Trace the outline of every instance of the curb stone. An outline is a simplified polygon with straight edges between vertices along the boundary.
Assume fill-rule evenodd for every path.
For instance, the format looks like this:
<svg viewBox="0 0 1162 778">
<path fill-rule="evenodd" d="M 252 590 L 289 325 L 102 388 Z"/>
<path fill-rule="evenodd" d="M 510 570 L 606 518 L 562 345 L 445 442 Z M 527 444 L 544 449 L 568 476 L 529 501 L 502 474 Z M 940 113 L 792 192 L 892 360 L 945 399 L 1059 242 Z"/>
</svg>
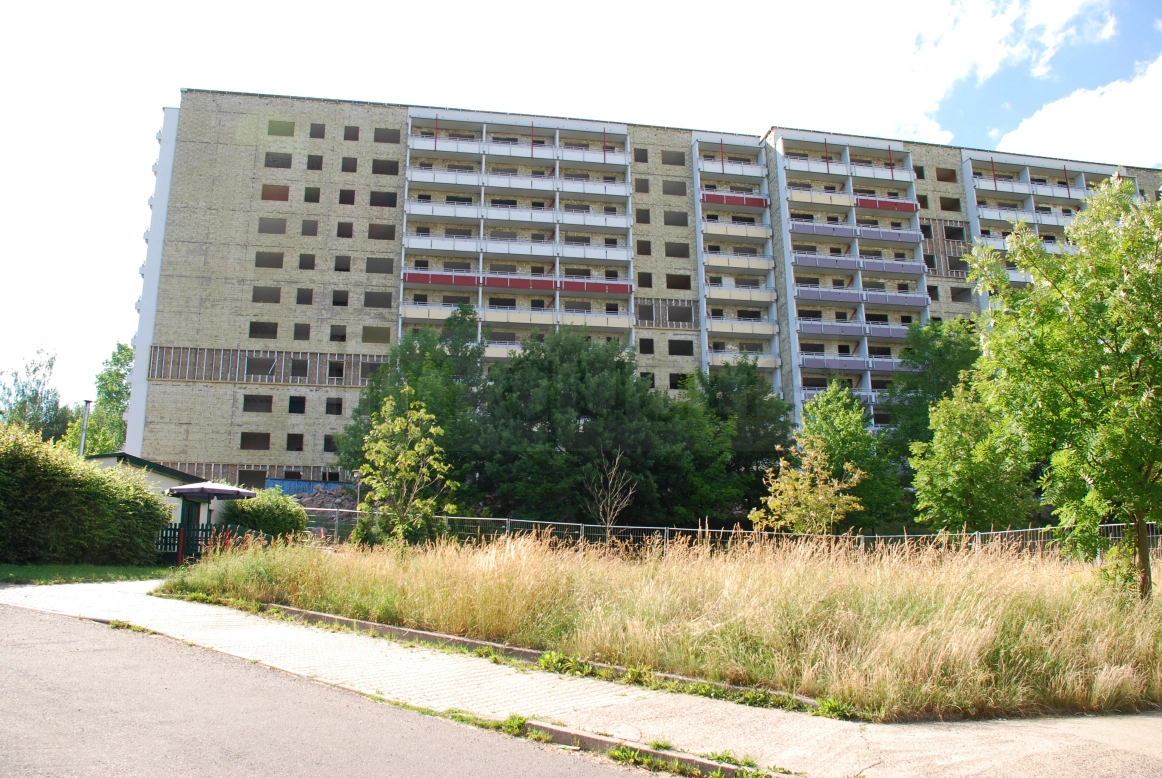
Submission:
<svg viewBox="0 0 1162 778">
<path fill-rule="evenodd" d="M 488 648 L 505 657 L 535 663 L 547 652 L 446 634 L 389 625 L 318 612 L 278 604 L 262 603 L 259 610 L 278 613 L 303 622 L 345 627 L 360 632 L 369 632 L 402 640 L 469 649 Z M 666 673 L 654 672 L 653 677 L 664 680 L 690 684 L 705 684 L 739 692 L 753 691 L 753 688 Z M 812 710 L 819 708 L 818 700 L 802 695 L 770 690 L 763 690 L 792 699 Z M 612 670 L 624 675 L 629 670 L 620 666 L 597 662 L 588 662 L 591 667 Z"/>
</svg>

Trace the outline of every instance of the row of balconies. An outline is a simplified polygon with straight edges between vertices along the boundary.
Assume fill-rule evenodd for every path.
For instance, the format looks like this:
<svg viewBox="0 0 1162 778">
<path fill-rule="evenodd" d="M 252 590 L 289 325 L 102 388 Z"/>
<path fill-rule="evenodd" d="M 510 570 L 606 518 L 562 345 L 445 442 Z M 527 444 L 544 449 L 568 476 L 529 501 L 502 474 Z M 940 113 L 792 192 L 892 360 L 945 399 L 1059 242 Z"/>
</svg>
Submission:
<svg viewBox="0 0 1162 778">
<path fill-rule="evenodd" d="M 810 159 L 800 159 L 784 155 L 784 166 L 786 170 L 830 176 L 847 176 L 858 178 L 905 183 L 914 181 L 914 171 L 898 162 L 893 164 L 887 162 L 880 164 L 850 163 Z"/>
<path fill-rule="evenodd" d="M 907 325 L 900 324 L 867 322 L 856 319 L 845 321 L 824 321 L 819 319 L 799 318 L 796 323 L 797 331 L 805 335 L 817 335 L 831 337 L 867 337 L 879 340 L 888 340 L 901 341 L 905 339 L 909 330 Z"/>
<path fill-rule="evenodd" d="M 736 221 L 715 220 L 704 218 L 702 222 L 702 231 L 705 235 L 744 241 L 765 241 L 773 235 L 771 227 L 765 224 Z"/>
<path fill-rule="evenodd" d="M 516 292 L 550 292 L 560 291 L 585 295 L 627 297 L 634 292 L 633 283 L 596 279 L 558 277 L 550 275 L 530 275 L 483 273 L 472 271 L 432 271 L 404 270 L 403 283 L 410 285 L 421 285 L 437 288 L 483 288 L 489 291 L 510 290 Z"/>
<path fill-rule="evenodd" d="M 865 405 L 875 405 L 885 400 L 886 390 L 869 390 L 851 389 L 850 392 L 855 398 Z M 805 400 L 809 400 L 826 391 L 826 388 L 816 387 L 800 387 Z"/>
<path fill-rule="evenodd" d="M 974 171 L 973 176 L 974 188 L 979 191 L 1002 192 L 1025 195 L 1036 195 L 1061 199 L 1083 200 L 1090 195 L 1086 187 L 1045 183 L 1037 183 L 1014 180 L 994 179 L 991 175 Z"/>
<path fill-rule="evenodd" d="M 871 372 L 897 372 L 905 369 L 902 360 L 894 357 L 871 357 L 856 355 L 830 355 L 805 352 L 799 352 L 799 368 L 813 370 Z"/>
<path fill-rule="evenodd" d="M 710 205 L 743 208 L 764 209 L 769 206 L 769 199 L 764 195 L 753 193 L 732 192 L 721 190 L 713 190 L 701 189 L 700 194 L 701 202 Z"/>
<path fill-rule="evenodd" d="M 1031 224 L 1037 224 L 1051 226 L 1068 226 L 1073 220 L 1075 215 L 1022 209 L 994 207 L 980 207 L 977 212 L 980 220 L 991 221 L 1010 222 L 1014 223 L 1022 221 Z"/>
<path fill-rule="evenodd" d="M 544 194 L 559 192 L 570 194 L 624 198 L 631 194 L 628 182 L 615 182 L 584 180 L 552 175 L 536 176 L 490 172 L 441 170 L 410 167 L 406 171 L 406 179 L 412 184 L 458 188 L 464 191 L 478 191 L 482 188 L 515 193 Z"/>
<path fill-rule="evenodd" d="M 706 300 L 742 304 L 748 303 L 771 304 L 777 299 L 775 290 L 765 286 L 753 287 L 727 286 L 720 284 L 708 284 L 704 287 Z"/>
<path fill-rule="evenodd" d="M 846 239 L 861 239 L 879 242 L 914 245 L 920 243 L 923 237 L 921 231 L 908 228 L 889 228 L 853 225 L 849 223 L 821 223 L 810 221 L 791 219 L 789 229 L 793 234 Z"/>
<path fill-rule="evenodd" d="M 837 206 L 906 213 L 918 213 L 920 204 L 915 200 L 882 196 L 871 196 L 859 195 L 843 192 L 807 191 L 802 189 L 788 188 L 788 200 L 795 203 Z"/>
<path fill-rule="evenodd" d="M 716 176 L 727 179 L 737 178 L 746 179 L 761 178 L 767 175 L 767 166 L 749 162 L 734 162 L 722 159 L 707 160 L 699 158 L 698 167 L 700 173 L 712 176 Z"/>
<path fill-rule="evenodd" d="M 895 310 L 925 308 L 931 303 L 925 292 L 907 292 L 859 289 L 851 287 L 827 287 L 796 283 L 794 287 L 795 299 L 849 305 L 865 304 L 884 309 Z"/>
<path fill-rule="evenodd" d="M 583 148 L 581 143 L 571 144 L 564 142 L 558 146 L 549 141 L 538 143 L 528 137 L 516 137 L 515 141 L 498 142 L 495 138 L 469 140 L 430 137 L 411 135 L 408 139 L 408 146 L 413 150 L 479 156 L 502 157 L 550 162 L 554 161 L 575 162 L 588 165 L 613 165 L 624 167 L 630 163 L 629 155 L 623 150 L 597 143 L 597 148 Z"/>
<path fill-rule="evenodd" d="M 557 208 L 525 208 L 478 204 L 439 203 L 415 200 L 408 200 L 405 204 L 405 212 L 410 216 L 438 219 L 447 219 L 476 222 L 480 220 L 500 224 L 526 224 L 532 226 L 546 226 L 556 224 L 589 228 L 627 230 L 631 223 L 627 213 L 598 213 L 579 210 L 571 210 L 567 207 Z"/>
<path fill-rule="evenodd" d="M 1074 243 L 1063 240 L 1045 240 L 1042 235 L 1042 248 L 1047 252 L 1052 254 L 1071 253 L 1077 253 L 1079 247 Z M 1006 237 L 982 236 L 978 239 L 986 246 L 1001 251 L 1006 251 Z"/>
<path fill-rule="evenodd" d="M 794 252 L 792 256 L 792 264 L 797 267 L 806 267 L 853 272 L 859 270 L 879 276 L 897 278 L 923 276 L 927 270 L 926 265 L 921 261 L 910 259 L 895 259 L 863 255 L 859 256 Z"/>
<path fill-rule="evenodd" d="M 478 255 L 482 253 L 488 256 L 518 258 L 550 258 L 559 257 L 595 264 L 614 263 L 625 263 L 631 260 L 631 249 L 626 246 L 606 246 L 588 245 L 550 240 L 539 241 L 502 239 L 489 237 L 454 237 L 426 235 L 412 233 L 404 236 L 403 241 L 404 247 L 409 250 L 439 255 Z"/>
<path fill-rule="evenodd" d="M 703 254 L 703 263 L 706 268 L 712 270 L 766 272 L 771 269 L 773 259 L 771 255 L 765 254 L 744 254 L 728 252 L 705 250 Z"/>
</svg>

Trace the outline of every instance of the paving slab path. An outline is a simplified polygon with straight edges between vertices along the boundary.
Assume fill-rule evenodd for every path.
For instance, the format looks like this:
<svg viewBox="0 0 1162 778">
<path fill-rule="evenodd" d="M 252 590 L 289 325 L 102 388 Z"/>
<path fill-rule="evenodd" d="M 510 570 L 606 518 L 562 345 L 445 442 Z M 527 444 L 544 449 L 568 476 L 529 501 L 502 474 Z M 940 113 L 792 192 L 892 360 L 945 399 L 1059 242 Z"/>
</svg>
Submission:
<svg viewBox="0 0 1162 778">
<path fill-rule="evenodd" d="M 347 689 L 438 710 L 458 709 L 497 719 L 516 713 L 582 730 L 643 742 L 667 739 L 676 749 L 694 754 L 727 750 L 756 758 L 760 764 L 806 773 L 810 778 L 968 776 L 1007 778 L 1156 778 L 1162 774 L 1162 713 L 1108 716 L 1079 716 L 944 723 L 870 724 L 836 721 L 801 713 L 753 708 L 689 695 L 655 692 L 590 678 L 578 678 L 491 663 L 487 659 L 397 643 L 390 640 L 290 623 L 223 607 L 149 596 L 157 581 L 0 588 L 0 604 L 92 619 L 125 621 L 183 641 Z"/>
</svg>

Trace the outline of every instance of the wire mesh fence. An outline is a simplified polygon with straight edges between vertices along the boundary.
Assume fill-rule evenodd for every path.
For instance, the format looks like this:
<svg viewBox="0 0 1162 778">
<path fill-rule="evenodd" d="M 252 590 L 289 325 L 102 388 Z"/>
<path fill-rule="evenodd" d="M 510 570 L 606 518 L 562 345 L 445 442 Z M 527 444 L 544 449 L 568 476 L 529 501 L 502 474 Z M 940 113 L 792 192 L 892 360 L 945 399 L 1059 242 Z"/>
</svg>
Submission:
<svg viewBox="0 0 1162 778">
<path fill-rule="evenodd" d="M 449 536 L 464 542 L 484 542 L 507 536 L 534 535 L 560 542 L 617 543 L 628 545 L 667 544 L 675 541 L 723 546 L 760 540 L 792 542 L 824 539 L 832 543 L 844 543 L 868 551 L 886 545 L 936 546 L 960 549 L 1000 544 L 1017 551 L 1045 553 L 1060 549 L 1061 537 L 1056 527 L 1048 527 L 978 532 L 882 535 L 875 534 L 813 535 L 745 530 L 738 528 L 624 526 L 542 521 L 511 518 L 441 516 Z M 308 531 L 332 542 L 346 542 L 357 523 L 361 513 L 357 510 L 308 508 Z M 1122 541 L 1126 530 L 1125 524 L 1101 525 L 1100 534 L 1112 544 Z M 1162 528 L 1152 522 L 1148 527 L 1151 550 L 1156 557 L 1162 555 Z"/>
</svg>

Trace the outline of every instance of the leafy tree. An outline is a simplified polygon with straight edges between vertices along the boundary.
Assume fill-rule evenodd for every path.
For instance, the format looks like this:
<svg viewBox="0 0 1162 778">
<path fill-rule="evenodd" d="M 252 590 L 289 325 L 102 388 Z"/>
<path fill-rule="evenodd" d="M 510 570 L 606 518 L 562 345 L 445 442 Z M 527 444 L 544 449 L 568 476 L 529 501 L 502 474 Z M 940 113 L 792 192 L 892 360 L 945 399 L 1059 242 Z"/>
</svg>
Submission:
<svg viewBox="0 0 1162 778">
<path fill-rule="evenodd" d="M 272 536 L 284 536 L 305 530 L 308 517 L 303 507 L 288 495 L 284 495 L 280 487 L 276 486 L 268 489 L 257 490 L 255 498 L 226 501 L 219 514 L 222 523 L 234 524 Z"/>
<path fill-rule="evenodd" d="M 931 410 L 931 442 L 912 442 L 914 481 L 918 521 L 942 530 L 971 532 L 1010 528 L 1026 523 L 1034 508 L 1028 454 L 1018 432 L 983 403 L 977 392 L 966 384 L 954 389 L 952 396 L 939 401 Z"/>
<path fill-rule="evenodd" d="M 900 353 L 905 369 L 895 374 L 882 406 L 889 416 L 892 425 L 885 433 L 886 452 L 900 463 L 907 463 L 912 441 L 927 442 L 933 438 L 929 425 L 929 408 L 948 396 L 959 383 L 961 373 L 972 368 L 980 354 L 979 337 L 975 321 L 968 319 L 956 318 L 943 322 L 933 321 L 926 325 L 912 324 Z"/>
<path fill-rule="evenodd" d="M 788 529 L 796 533 L 828 534 L 852 512 L 862 510 L 859 498 L 847 493 L 857 487 L 867 475 L 851 462 L 843 463 L 841 477 L 834 476 L 821 439 L 809 436 L 796 437 L 798 466 L 794 466 L 785 459 L 780 460 L 778 473 L 768 469 L 765 479 L 770 494 L 762 500 L 760 507 L 751 511 L 748 517 L 757 531 Z"/>
<path fill-rule="evenodd" d="M 401 391 L 401 397 L 408 403 L 406 412 L 397 413 L 392 396 L 385 397 L 380 410 L 372 416 L 372 425 L 364 444 L 365 463 L 359 470 L 365 495 L 360 506 L 360 518 L 351 538 L 352 542 L 372 545 L 386 541 L 417 543 L 433 539 L 440 532 L 436 511 L 454 512 L 455 506 L 442 502 L 443 495 L 453 493 L 459 485 L 447 477 L 451 467 L 444 462 L 443 449 L 434 442 L 444 434 L 420 401 L 412 400 L 413 392 L 408 388 Z"/>
<path fill-rule="evenodd" d="M 634 359 L 618 342 L 593 342 L 582 333 L 564 331 L 546 334 L 543 342 L 529 339 L 509 361 L 492 366 L 481 412 L 478 454 L 472 470 L 480 475 L 470 485 L 477 499 L 486 499 L 498 513 L 539 519 L 580 521 L 588 496 L 583 482 L 597 474 L 600 459 L 609 452 L 622 451 L 624 470 L 637 488 L 633 499 L 622 515 L 627 523 L 657 524 L 671 521 L 689 525 L 741 499 L 741 491 L 727 473 L 733 424 L 717 425 L 700 403 L 676 403 L 639 376 Z"/>
<path fill-rule="evenodd" d="M 1044 500 L 1052 504 L 1066 531 L 1095 533 L 1095 522 L 1116 517 L 1131 525 L 1131 540 L 1137 543 L 1140 593 L 1147 597 L 1152 586 L 1146 523 L 1162 519 L 1162 321 L 1162 205 L 1138 200 L 1132 180 L 1115 178 L 1103 185 L 1067 230 L 1077 249 L 1050 254 L 1030 230 L 1019 224 L 1008 241 L 1008 259 L 1033 279 L 1026 287 L 1011 286 L 1004 262 L 997 253 L 978 246 L 973 255 L 974 276 L 989 294 L 991 304 L 981 364 L 989 390 L 986 400 L 1006 416 L 1026 438 L 1034 459 L 1050 463 L 1043 478 Z"/>
<path fill-rule="evenodd" d="M 899 479 L 897 467 L 885 450 L 882 437 L 874 434 L 868 429 L 866 411 L 846 386 L 833 381 L 828 388 L 803 405 L 801 436 L 814 440 L 825 456 L 833 478 L 842 479 L 849 463 L 867 476 L 852 488 L 852 495 L 858 498 L 861 508 L 852 512 L 853 523 L 865 527 L 879 527 L 908 520 L 907 498 Z"/>
<path fill-rule="evenodd" d="M 793 405 L 785 402 L 774 393 L 769 377 L 758 371 L 757 360 L 743 358 L 726 364 L 719 370 L 699 374 L 697 385 L 688 392 L 688 402 L 703 402 L 707 410 L 719 424 L 729 421 L 733 423 L 729 471 L 741 480 L 748 503 L 763 492 L 762 474 L 776 464 L 777 452 L 790 443 Z"/>
<path fill-rule="evenodd" d="M 340 465 L 354 471 L 365 463 L 364 440 L 371 431 L 372 413 L 382 410 L 384 399 L 391 397 L 395 411 L 403 413 L 415 401 L 421 402 L 445 432 L 443 443 L 453 466 L 467 466 L 477 439 L 479 395 L 484 383 L 482 361 L 483 349 L 477 342 L 477 319 L 474 309 L 466 305 L 460 307 L 446 320 L 442 331 L 429 327 L 407 333 L 401 341 L 390 349 L 386 363 L 372 375 L 352 413 L 352 420 L 336 439 Z M 409 391 L 411 400 L 404 400 L 404 393 Z M 457 470 L 458 478 L 468 474 Z"/>
<path fill-rule="evenodd" d="M 130 393 L 129 378 L 132 371 L 134 356 L 134 348 L 119 342 L 108 360 L 103 363 L 103 369 L 96 377 L 97 396 L 90 413 L 86 434 L 85 455 L 119 452 L 125 444 L 126 424 L 123 418 L 128 406 Z M 77 412 L 64 437 L 66 445 L 79 452 L 80 436 L 83 421 L 82 414 Z"/>
<path fill-rule="evenodd" d="M 57 440 L 63 436 L 73 417 L 73 409 L 61 405 L 58 391 L 51 385 L 55 356 L 38 349 L 36 357 L 25 365 L 23 372 L 14 370 L 9 371 L 7 380 L 0 380 L 0 421 L 22 425 L 39 434 L 44 441 Z"/>
</svg>

